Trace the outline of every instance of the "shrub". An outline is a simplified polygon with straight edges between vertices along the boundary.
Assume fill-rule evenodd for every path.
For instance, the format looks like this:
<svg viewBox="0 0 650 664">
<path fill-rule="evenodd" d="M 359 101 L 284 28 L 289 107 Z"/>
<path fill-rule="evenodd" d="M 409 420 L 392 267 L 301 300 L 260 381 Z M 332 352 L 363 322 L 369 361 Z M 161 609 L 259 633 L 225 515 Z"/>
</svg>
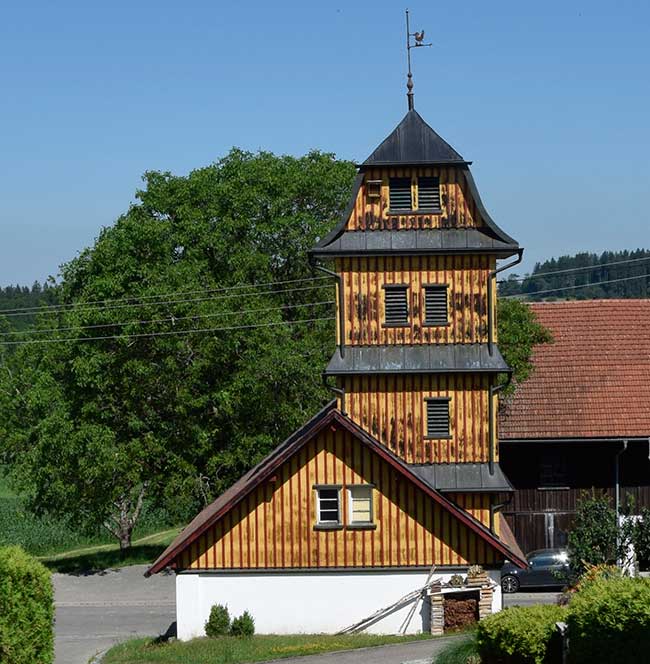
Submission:
<svg viewBox="0 0 650 664">
<path fill-rule="evenodd" d="M 570 664 L 583 664 L 597 662 L 615 662 L 619 664 L 628 664 L 646 661 L 650 648 L 650 581 L 646 579 L 635 579 L 623 577 L 613 578 L 597 578 L 589 583 L 582 585 L 570 602 L 568 619 L 570 644 Z"/>
<path fill-rule="evenodd" d="M 205 631 L 207 636 L 211 638 L 217 638 L 229 634 L 231 627 L 231 620 L 227 606 L 216 604 L 211 607 L 209 619 L 205 624 Z"/>
<path fill-rule="evenodd" d="M 641 570 L 650 570 L 650 509 L 644 508 L 641 512 L 638 519 L 632 521 L 628 527 L 630 538 L 634 547 L 638 562 Z"/>
<path fill-rule="evenodd" d="M 230 629 L 230 633 L 232 636 L 243 637 L 252 637 L 255 631 L 254 620 L 248 611 L 244 611 L 242 615 L 234 619 Z"/>
<path fill-rule="evenodd" d="M 537 605 L 528 607 L 512 607 L 488 617 L 478 623 L 477 641 L 480 654 L 484 661 L 497 664 L 548 664 L 561 661 L 560 640 L 554 623 L 564 620 L 566 616 L 566 608 L 550 605 Z"/>
<path fill-rule="evenodd" d="M 51 664 L 53 660 L 53 622 L 54 614 L 53 591 L 50 572 L 41 563 L 17 546 L 0 547 L 0 663 L 5 664 Z"/>
</svg>

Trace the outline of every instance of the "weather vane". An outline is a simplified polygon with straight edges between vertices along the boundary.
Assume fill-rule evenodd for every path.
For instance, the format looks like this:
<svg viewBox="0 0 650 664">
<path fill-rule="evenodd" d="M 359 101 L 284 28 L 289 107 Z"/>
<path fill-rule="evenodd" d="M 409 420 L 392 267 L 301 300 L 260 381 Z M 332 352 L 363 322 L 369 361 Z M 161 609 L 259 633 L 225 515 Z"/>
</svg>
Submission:
<svg viewBox="0 0 650 664">
<path fill-rule="evenodd" d="M 423 43 L 425 34 L 424 30 L 412 33 L 410 31 L 409 14 L 409 10 L 406 8 L 406 20 L 407 52 L 408 70 L 407 91 L 408 106 L 409 110 L 413 110 L 414 108 L 412 71 L 411 70 L 411 57 L 410 50 L 413 48 L 428 46 L 432 46 L 432 43 Z M 412 37 L 415 42 L 412 43 Z"/>
</svg>

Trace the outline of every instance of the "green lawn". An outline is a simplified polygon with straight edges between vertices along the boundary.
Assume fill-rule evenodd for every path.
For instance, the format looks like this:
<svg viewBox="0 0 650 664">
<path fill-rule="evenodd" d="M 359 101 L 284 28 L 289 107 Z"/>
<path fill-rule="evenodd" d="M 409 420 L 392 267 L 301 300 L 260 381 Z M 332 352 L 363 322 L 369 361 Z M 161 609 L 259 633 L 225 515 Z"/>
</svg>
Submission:
<svg viewBox="0 0 650 664">
<path fill-rule="evenodd" d="M 259 635 L 249 638 L 225 637 L 218 639 L 201 638 L 186 642 L 160 643 L 150 639 L 131 640 L 111 648 L 102 660 L 103 664 L 151 664 L 162 663 L 185 664 L 235 664 L 246 662 L 256 662 L 305 655 L 420 640 L 433 638 L 427 634 L 403 636 L 358 634 L 350 635 Z"/>
</svg>

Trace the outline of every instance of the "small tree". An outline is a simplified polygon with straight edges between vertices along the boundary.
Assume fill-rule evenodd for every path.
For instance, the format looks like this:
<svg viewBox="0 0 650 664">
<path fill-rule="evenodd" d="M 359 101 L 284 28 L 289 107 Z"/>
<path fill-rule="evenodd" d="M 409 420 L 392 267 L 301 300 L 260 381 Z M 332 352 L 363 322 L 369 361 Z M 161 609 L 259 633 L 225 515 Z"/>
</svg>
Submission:
<svg viewBox="0 0 650 664">
<path fill-rule="evenodd" d="M 205 625 L 205 631 L 207 636 L 211 638 L 217 638 L 229 634 L 231 627 L 231 620 L 227 606 L 216 604 L 212 606 L 209 618 Z"/>
<path fill-rule="evenodd" d="M 616 515 L 607 497 L 592 495 L 585 493 L 578 502 L 576 515 L 573 527 L 568 537 L 568 547 L 572 580 L 576 580 L 586 571 L 587 565 L 616 564 L 619 551 L 617 551 L 617 532 Z"/>
<path fill-rule="evenodd" d="M 244 611 L 242 615 L 234 619 L 230 629 L 230 633 L 232 636 L 243 637 L 249 637 L 254 635 L 255 630 L 254 623 L 254 619 L 248 611 Z"/>
</svg>

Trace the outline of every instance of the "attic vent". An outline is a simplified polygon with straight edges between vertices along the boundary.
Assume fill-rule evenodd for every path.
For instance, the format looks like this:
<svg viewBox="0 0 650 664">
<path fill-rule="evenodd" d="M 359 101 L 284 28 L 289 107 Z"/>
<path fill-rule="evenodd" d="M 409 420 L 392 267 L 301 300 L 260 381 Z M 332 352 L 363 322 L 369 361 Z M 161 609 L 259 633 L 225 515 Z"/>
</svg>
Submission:
<svg viewBox="0 0 650 664">
<path fill-rule="evenodd" d="M 449 398 L 433 398 L 426 399 L 427 415 L 427 438 L 450 438 L 450 433 Z"/>
<path fill-rule="evenodd" d="M 389 192 L 390 200 L 389 205 L 391 210 L 412 210 L 411 187 L 411 182 L 410 178 L 390 178 L 389 183 Z"/>
<path fill-rule="evenodd" d="M 432 285 L 424 287 L 425 299 L 425 317 L 424 324 L 433 326 L 446 325 L 448 322 L 447 285 Z"/>
<path fill-rule="evenodd" d="M 381 197 L 381 190 L 382 180 L 370 180 L 366 182 L 366 194 L 368 198 L 375 199 Z"/>
<path fill-rule="evenodd" d="M 418 179 L 418 209 L 422 210 L 441 211 L 439 180 L 437 177 L 422 177 Z"/>
<path fill-rule="evenodd" d="M 384 285 L 385 299 L 385 325 L 390 326 L 403 326 L 408 324 L 409 316 L 407 295 L 408 287 L 403 285 Z"/>
</svg>

